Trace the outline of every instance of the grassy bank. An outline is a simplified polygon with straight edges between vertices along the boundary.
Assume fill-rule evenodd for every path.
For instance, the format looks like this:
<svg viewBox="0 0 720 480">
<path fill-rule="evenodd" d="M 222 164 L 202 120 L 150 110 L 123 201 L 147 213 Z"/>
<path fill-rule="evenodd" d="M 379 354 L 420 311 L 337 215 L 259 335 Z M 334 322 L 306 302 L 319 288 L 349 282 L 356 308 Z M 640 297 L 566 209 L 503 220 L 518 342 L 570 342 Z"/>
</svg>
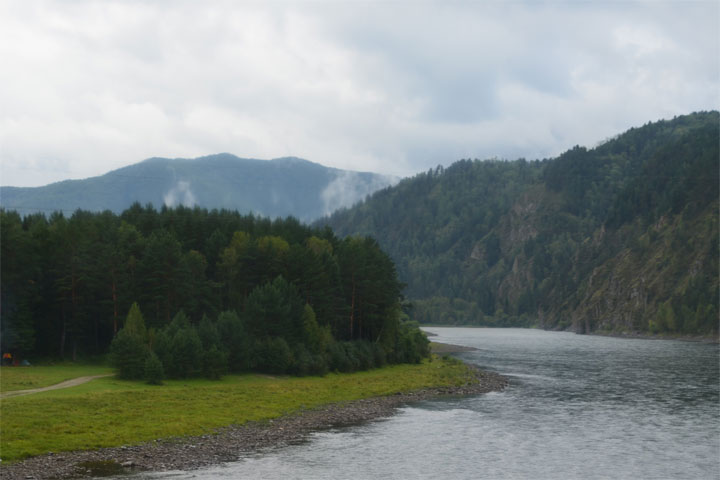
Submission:
<svg viewBox="0 0 720 480">
<path fill-rule="evenodd" d="M 0 392 L 6 392 L 20 390 L 40 388 L 56 384 L 74 378 L 112 373 L 112 369 L 106 366 L 68 364 L 70 365 L 46 366 L 18 367 L 0 367 Z"/>
<path fill-rule="evenodd" d="M 418 365 L 400 365 L 351 374 L 330 374 L 324 377 L 273 377 L 258 375 L 227 376 L 220 381 L 197 380 L 169 381 L 163 386 L 151 386 L 136 382 L 122 381 L 109 376 L 77 387 L 2 400 L 0 456 L 4 462 L 44 453 L 125 445 L 162 438 L 208 433 L 219 427 L 275 418 L 294 411 L 316 407 L 323 404 L 353 400 L 436 386 L 462 385 L 468 377 L 467 367 L 456 361 L 437 359 Z"/>
</svg>

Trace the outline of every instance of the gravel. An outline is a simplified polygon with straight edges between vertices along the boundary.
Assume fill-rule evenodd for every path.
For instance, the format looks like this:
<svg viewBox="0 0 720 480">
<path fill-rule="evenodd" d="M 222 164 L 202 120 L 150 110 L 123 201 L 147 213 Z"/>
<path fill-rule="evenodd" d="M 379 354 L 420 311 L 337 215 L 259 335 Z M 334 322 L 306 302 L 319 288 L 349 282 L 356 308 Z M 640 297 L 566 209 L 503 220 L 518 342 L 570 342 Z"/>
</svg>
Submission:
<svg viewBox="0 0 720 480">
<path fill-rule="evenodd" d="M 253 422 L 237 426 L 229 426 L 207 435 L 159 440 L 141 444 L 86 451 L 51 453 L 30 458 L 13 464 L 0 466 L 0 479 L 5 480 L 56 479 L 75 478 L 134 473 L 144 471 L 191 470 L 237 460 L 242 456 L 303 441 L 312 432 L 344 426 L 348 426 L 392 415 L 398 407 L 414 402 L 445 396 L 475 395 L 502 390 L 508 385 L 506 377 L 473 368 L 474 377 L 464 385 L 457 387 L 423 389 L 418 391 L 327 405 L 316 409 L 306 410 L 264 422 Z"/>
</svg>

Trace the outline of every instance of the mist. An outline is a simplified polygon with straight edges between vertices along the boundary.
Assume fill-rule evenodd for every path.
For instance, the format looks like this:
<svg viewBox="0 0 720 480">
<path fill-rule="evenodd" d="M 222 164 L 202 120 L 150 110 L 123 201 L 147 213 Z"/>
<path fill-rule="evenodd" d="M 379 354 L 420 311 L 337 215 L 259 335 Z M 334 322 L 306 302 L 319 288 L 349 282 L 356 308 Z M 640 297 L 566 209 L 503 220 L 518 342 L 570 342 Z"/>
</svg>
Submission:
<svg viewBox="0 0 720 480">
<path fill-rule="evenodd" d="M 321 198 L 323 202 L 323 211 L 324 215 L 328 215 L 338 209 L 349 207 L 362 200 L 368 195 L 382 188 L 396 184 L 399 180 L 399 177 L 389 176 L 378 176 L 369 181 L 364 180 L 361 173 L 349 171 L 345 171 L 338 174 L 327 186 L 321 193 Z"/>
<path fill-rule="evenodd" d="M 190 207 L 194 206 L 197 202 L 196 198 L 190 188 L 190 182 L 184 181 L 178 181 L 174 187 L 163 196 L 164 204 L 168 207 L 175 207 L 179 205 Z"/>
</svg>

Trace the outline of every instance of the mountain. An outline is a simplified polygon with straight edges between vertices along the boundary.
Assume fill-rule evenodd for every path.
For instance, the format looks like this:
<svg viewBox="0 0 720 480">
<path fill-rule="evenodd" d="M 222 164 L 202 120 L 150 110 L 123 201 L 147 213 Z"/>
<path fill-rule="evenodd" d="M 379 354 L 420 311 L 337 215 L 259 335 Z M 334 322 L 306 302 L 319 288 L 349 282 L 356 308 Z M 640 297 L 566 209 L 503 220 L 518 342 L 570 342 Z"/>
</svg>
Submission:
<svg viewBox="0 0 720 480">
<path fill-rule="evenodd" d="M 322 220 L 340 235 L 369 235 L 375 237 L 397 264 L 400 280 L 407 283 L 406 296 L 413 302 L 412 316 L 423 323 L 536 326 L 585 332 L 628 332 L 686 334 L 718 334 L 718 191 L 720 114 L 715 111 L 695 113 L 634 128 L 593 149 L 575 147 L 554 159 L 505 161 L 460 160 L 447 168 L 439 167 L 372 194 L 366 201 Z"/>
<path fill-rule="evenodd" d="M 242 159 L 230 154 L 220 154 L 193 159 L 154 158 L 95 177 L 82 180 L 69 180 L 34 188 L 0 187 L 0 197 L 4 208 L 22 213 L 63 211 L 69 215 L 78 208 L 91 211 L 110 210 L 118 214 L 136 201 L 142 204 L 151 203 L 155 206 L 197 205 L 209 209 L 228 209 L 270 217 L 293 216 L 304 221 L 309 221 L 330 213 L 338 207 L 349 206 L 376 190 L 392 183 L 395 179 L 377 174 L 334 169 L 294 157 L 269 160 Z"/>
</svg>

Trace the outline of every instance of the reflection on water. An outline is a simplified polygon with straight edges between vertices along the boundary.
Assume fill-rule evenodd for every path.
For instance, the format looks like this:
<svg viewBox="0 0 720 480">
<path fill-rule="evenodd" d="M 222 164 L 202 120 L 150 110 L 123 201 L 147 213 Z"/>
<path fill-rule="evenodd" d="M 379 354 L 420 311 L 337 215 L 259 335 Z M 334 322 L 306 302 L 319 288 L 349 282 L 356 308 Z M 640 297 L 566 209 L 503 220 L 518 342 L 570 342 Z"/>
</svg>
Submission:
<svg viewBox="0 0 720 480">
<path fill-rule="evenodd" d="M 487 478 L 552 479 L 657 478 L 720 479 L 720 367 L 718 345 L 685 342 L 624 339 L 518 329 L 483 329 L 427 328 L 438 336 L 432 340 L 478 348 L 458 355 L 461 359 L 508 376 L 512 381 L 507 391 L 478 397 L 437 400 L 407 407 L 391 418 L 356 427 L 314 434 L 311 441 L 206 470 L 153 474 L 142 478 L 193 478 L 320 479 L 433 478 L 472 479 Z"/>
</svg>

